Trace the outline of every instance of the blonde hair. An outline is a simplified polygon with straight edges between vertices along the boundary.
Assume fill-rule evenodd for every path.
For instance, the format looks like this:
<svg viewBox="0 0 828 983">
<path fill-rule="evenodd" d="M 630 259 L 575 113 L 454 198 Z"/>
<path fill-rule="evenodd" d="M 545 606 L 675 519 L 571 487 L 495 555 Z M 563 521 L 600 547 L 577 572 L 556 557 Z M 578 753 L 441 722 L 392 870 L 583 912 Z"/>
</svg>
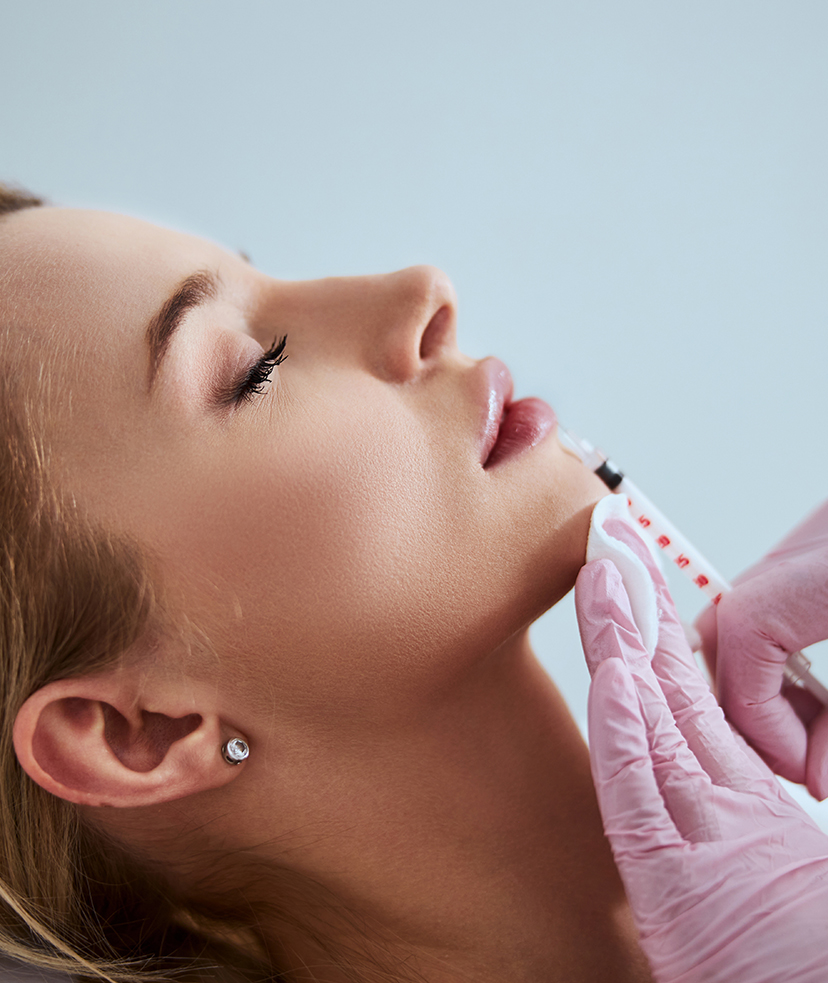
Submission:
<svg viewBox="0 0 828 983">
<path fill-rule="evenodd" d="M 140 552 L 134 545 L 93 526 L 50 479 L 49 450 L 45 436 L 49 373 L 41 373 L 37 392 L 22 384 L 9 359 L 10 339 L 19 326 L 5 324 L 3 370 L 0 374 L 0 504 L 0 707 L 0 951 L 39 966 L 115 980 L 146 979 L 146 954 L 159 955 L 155 967 L 163 967 L 165 946 L 148 931 L 151 919 L 143 918 L 140 931 L 149 942 L 142 953 L 132 940 L 124 947 L 124 917 L 135 919 L 134 897 L 139 889 L 145 897 L 146 913 L 169 914 L 170 905 L 153 879 L 130 870 L 132 905 L 123 897 L 124 861 L 113 844 L 105 845 L 81 822 L 77 808 L 43 791 L 22 770 L 13 751 L 12 726 L 20 706 L 32 693 L 52 680 L 94 672 L 113 662 L 137 640 L 152 617 L 155 600 L 153 585 Z M 0 215 L 43 204 L 30 194 L 0 187 Z"/>
<path fill-rule="evenodd" d="M 53 479 L 48 437 L 53 366 L 41 366 L 38 373 L 20 372 L 14 354 L 26 326 L 0 323 L 0 706 L 0 954 L 86 979 L 131 983 L 174 979 L 244 981 L 280 978 L 254 931 L 255 915 L 229 906 L 209 883 L 200 899 L 180 898 L 148 859 L 131 856 L 122 845 L 83 821 L 77 807 L 42 790 L 20 767 L 13 748 L 12 730 L 17 711 L 29 696 L 50 681 L 93 673 L 113 664 L 150 631 L 162 625 L 159 581 L 139 545 L 96 524 Z M 384 970 L 372 955 L 371 935 L 323 887 L 279 868 L 280 897 L 267 905 L 291 935 L 298 930 L 350 981 L 402 981 L 414 979 L 409 970 Z M 0 216 L 44 204 L 38 197 L 0 184 Z M 238 876 L 245 858 L 211 858 L 215 870 L 226 864 Z M 331 935 L 342 937 L 342 926 L 349 928 L 350 945 L 330 945 Z"/>
<path fill-rule="evenodd" d="M 139 546 L 96 525 L 53 480 L 48 443 L 51 367 L 42 365 L 39 374 L 21 373 L 12 355 L 26 326 L 5 323 L 0 328 L 0 708 L 0 952 L 41 967 L 119 983 L 171 978 L 186 972 L 226 979 L 271 976 L 271 968 L 255 957 L 256 942 L 248 938 L 243 950 L 216 938 L 197 913 L 189 911 L 147 863 L 138 863 L 119 845 L 82 821 L 77 807 L 44 791 L 27 776 L 16 759 L 12 738 L 13 723 L 22 702 L 52 680 L 94 673 L 117 661 L 158 619 L 157 583 Z M 0 216 L 44 204 L 40 198 L 0 185 Z"/>
</svg>

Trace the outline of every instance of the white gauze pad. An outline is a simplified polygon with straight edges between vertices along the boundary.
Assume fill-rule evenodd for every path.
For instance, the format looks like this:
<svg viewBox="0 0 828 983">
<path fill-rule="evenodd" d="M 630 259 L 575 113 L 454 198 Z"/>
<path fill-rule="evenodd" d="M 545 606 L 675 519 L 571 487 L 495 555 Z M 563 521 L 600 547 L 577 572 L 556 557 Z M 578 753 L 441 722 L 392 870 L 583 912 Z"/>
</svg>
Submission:
<svg viewBox="0 0 828 983">
<path fill-rule="evenodd" d="M 654 584 L 644 564 L 626 544 L 610 536 L 603 528 L 603 524 L 609 517 L 623 520 L 638 537 L 638 531 L 631 521 L 625 497 L 619 494 L 610 494 L 599 501 L 593 510 L 586 552 L 586 561 L 609 559 L 618 569 L 631 606 L 632 614 L 650 658 L 654 655 L 658 637 L 658 610 Z"/>
</svg>

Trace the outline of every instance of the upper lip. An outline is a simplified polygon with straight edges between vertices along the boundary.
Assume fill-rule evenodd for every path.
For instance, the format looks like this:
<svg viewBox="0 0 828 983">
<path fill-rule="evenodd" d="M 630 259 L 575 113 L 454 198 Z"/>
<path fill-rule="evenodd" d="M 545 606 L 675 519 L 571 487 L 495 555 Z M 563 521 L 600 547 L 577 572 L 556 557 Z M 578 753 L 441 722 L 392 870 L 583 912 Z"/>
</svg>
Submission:
<svg viewBox="0 0 828 983">
<path fill-rule="evenodd" d="M 489 357 L 481 363 L 484 385 L 482 404 L 483 414 L 481 445 L 481 462 L 484 466 L 496 443 L 503 416 L 511 401 L 513 393 L 513 381 L 510 371 L 500 359 Z"/>
</svg>

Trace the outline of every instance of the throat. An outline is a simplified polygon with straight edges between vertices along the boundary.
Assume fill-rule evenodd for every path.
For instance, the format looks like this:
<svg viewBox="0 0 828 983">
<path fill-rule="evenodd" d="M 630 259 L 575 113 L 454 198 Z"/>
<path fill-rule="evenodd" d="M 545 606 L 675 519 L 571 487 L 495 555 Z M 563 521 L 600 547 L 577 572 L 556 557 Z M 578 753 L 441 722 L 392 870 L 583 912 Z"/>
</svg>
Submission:
<svg viewBox="0 0 828 983">
<path fill-rule="evenodd" d="M 587 748 L 561 696 L 533 656 L 525 635 L 422 720 L 417 729 L 386 738 L 370 762 L 351 770 L 346 795 L 324 825 L 329 834 L 317 843 L 309 860 L 314 879 L 324 884 L 342 918 L 327 927 L 334 952 L 361 951 L 369 962 L 398 974 L 387 979 L 463 983 L 551 983 L 611 979 L 616 983 L 642 983 L 651 979 L 602 828 L 591 781 Z M 308 932 L 291 943 L 305 966 L 323 957 Z M 330 973 L 318 978 L 338 982 Z"/>
</svg>

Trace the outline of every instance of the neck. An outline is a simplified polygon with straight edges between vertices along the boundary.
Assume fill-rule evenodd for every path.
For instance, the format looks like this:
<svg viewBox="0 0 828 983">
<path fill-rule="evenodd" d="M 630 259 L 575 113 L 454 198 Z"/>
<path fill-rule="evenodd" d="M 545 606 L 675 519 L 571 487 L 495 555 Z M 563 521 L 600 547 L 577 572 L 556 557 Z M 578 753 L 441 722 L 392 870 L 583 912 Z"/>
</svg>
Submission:
<svg viewBox="0 0 828 983">
<path fill-rule="evenodd" d="M 286 855 L 291 865 L 331 890 L 358 919 L 388 940 L 376 960 L 417 967 L 418 978 L 434 983 L 457 981 L 530 983 L 608 979 L 623 983 L 650 979 L 603 832 L 591 782 L 587 749 L 558 691 L 536 661 L 523 632 L 485 660 L 465 682 L 418 717 L 416 724 L 383 734 L 376 747 L 343 741 L 322 781 L 318 768 L 297 812 L 284 826 L 284 799 L 281 803 L 280 829 L 299 830 L 295 848 Z M 283 956 L 290 949 L 298 966 L 324 959 L 309 938 L 296 933 L 286 948 L 284 922 L 261 926 L 265 937 Z M 270 860 L 285 864 L 284 835 L 277 835 Z M 348 927 L 332 930 L 347 945 Z M 325 971 L 319 979 L 335 980 Z"/>
</svg>

